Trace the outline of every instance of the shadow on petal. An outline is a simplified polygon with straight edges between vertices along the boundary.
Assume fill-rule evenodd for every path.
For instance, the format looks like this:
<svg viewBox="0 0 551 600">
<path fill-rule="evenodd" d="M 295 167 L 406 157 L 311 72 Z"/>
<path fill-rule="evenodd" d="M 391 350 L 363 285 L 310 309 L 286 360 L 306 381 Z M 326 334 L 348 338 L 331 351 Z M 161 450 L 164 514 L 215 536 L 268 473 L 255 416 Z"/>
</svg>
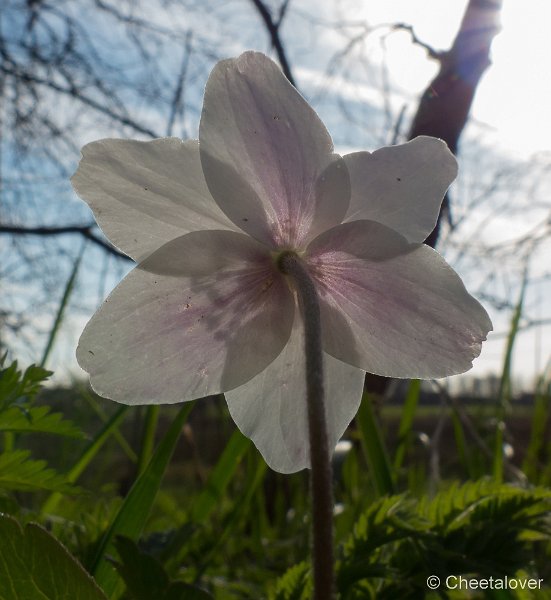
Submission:
<svg viewBox="0 0 551 600">
<path fill-rule="evenodd" d="M 277 272 L 267 249 L 247 235 L 226 231 L 193 232 L 169 243 L 149 257 L 123 280 L 88 324 L 81 338 L 77 355 L 80 365 L 90 373 L 93 386 L 102 395 L 127 404 L 173 403 L 222 392 L 242 384 L 260 372 L 276 358 L 288 340 L 294 313 L 294 299 L 282 275 Z"/>
</svg>

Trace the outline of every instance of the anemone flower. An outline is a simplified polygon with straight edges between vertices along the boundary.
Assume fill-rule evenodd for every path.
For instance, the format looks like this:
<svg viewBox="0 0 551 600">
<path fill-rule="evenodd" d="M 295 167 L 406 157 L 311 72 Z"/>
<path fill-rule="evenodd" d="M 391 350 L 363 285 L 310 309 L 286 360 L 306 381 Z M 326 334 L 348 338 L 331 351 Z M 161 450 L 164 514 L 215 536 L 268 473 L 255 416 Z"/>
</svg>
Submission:
<svg viewBox="0 0 551 600">
<path fill-rule="evenodd" d="M 108 240 L 138 263 L 107 299 L 85 327 L 77 351 L 78 363 L 90 374 L 92 387 L 101 395 L 126 404 L 177 403 L 224 392 L 231 416 L 244 434 L 252 439 L 272 469 L 289 473 L 310 466 L 305 397 L 303 325 L 294 284 L 280 267 L 280 257 L 289 252 L 300 259 L 319 293 L 326 399 L 325 411 L 330 447 L 334 447 L 359 407 L 365 372 L 400 378 L 435 378 L 468 371 L 492 325 L 486 312 L 466 290 L 459 277 L 437 252 L 422 243 L 435 225 L 442 198 L 457 172 L 456 161 L 443 141 L 422 136 L 405 144 L 341 156 L 335 154 L 331 138 L 319 117 L 267 56 L 249 51 L 237 58 L 218 62 L 207 80 L 198 141 L 167 138 L 148 141 L 105 139 L 87 145 L 72 183 L 78 195 L 88 203 Z"/>
</svg>

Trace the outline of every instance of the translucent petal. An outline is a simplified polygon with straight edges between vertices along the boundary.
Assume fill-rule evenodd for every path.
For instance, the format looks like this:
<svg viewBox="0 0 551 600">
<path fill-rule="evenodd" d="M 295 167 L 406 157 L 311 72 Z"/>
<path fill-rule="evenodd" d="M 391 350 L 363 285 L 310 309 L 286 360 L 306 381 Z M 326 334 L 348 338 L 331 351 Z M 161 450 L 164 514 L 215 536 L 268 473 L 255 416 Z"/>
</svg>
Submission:
<svg viewBox="0 0 551 600">
<path fill-rule="evenodd" d="M 199 134 L 202 165 L 207 183 L 215 200 L 232 221 L 255 238 L 275 248 L 287 247 L 300 248 L 322 231 L 341 222 L 348 208 L 349 196 L 349 177 L 342 158 L 334 154 L 332 140 L 316 113 L 285 77 L 277 65 L 263 54 L 248 52 L 238 58 L 218 62 L 207 81 Z"/>
<path fill-rule="evenodd" d="M 81 337 L 77 351 L 78 362 L 90 375 L 93 388 L 100 394 L 126 404 L 172 403 L 226 391 L 243 384 L 256 375 L 275 359 L 288 341 L 294 316 L 294 300 L 283 277 L 273 266 L 273 262 L 265 247 L 246 235 L 222 231 L 191 233 L 171 241 L 154 253 L 132 271 L 113 292 L 87 325 Z"/>
<path fill-rule="evenodd" d="M 338 226 L 318 237 L 309 247 L 306 257 L 322 298 L 322 322 L 325 350 L 337 358 L 375 374 L 406 378 L 412 377 L 425 378 L 441 377 L 466 371 L 480 352 L 482 343 L 492 326 L 486 311 L 466 290 L 460 278 L 436 251 L 422 244 L 412 244 L 393 230 L 373 221 L 356 221 Z"/>
<path fill-rule="evenodd" d="M 372 153 L 360 152 L 349 154 L 344 157 L 350 175 L 351 185 L 351 200 L 344 222 L 366 219 L 379 222 L 399 232 L 410 242 L 423 242 L 434 229 L 444 195 L 457 174 L 457 162 L 445 143 L 441 140 L 425 136 L 420 136 L 405 144 L 382 148 Z"/>
<path fill-rule="evenodd" d="M 146 142 L 130 140 L 106 139 L 90 143 L 82 149 L 82 158 L 78 168 L 72 179 L 73 186 L 78 195 L 88 203 L 98 223 L 106 235 L 116 247 L 138 261 L 171 240 L 192 231 L 209 229 L 236 230 L 235 226 L 224 214 L 213 200 L 204 181 L 199 155 L 198 142 L 194 140 L 183 142 L 176 138 L 165 138 Z"/>
<path fill-rule="evenodd" d="M 225 394 L 231 416 L 241 431 L 253 441 L 271 468 L 282 473 L 292 473 L 310 466 L 306 401 L 304 353 L 301 319 L 297 318 L 291 337 L 282 353 L 261 373 L 245 384 Z M 362 394 L 365 373 L 324 353 L 325 367 L 326 412 L 330 448 L 334 448 L 358 409 Z"/>
</svg>

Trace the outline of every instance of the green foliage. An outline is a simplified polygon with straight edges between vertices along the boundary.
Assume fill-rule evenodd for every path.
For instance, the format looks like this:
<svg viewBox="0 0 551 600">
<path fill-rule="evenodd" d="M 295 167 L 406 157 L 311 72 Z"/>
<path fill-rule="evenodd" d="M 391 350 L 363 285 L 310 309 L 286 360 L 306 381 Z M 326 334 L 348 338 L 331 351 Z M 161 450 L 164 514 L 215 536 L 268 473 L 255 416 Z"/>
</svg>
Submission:
<svg viewBox="0 0 551 600">
<path fill-rule="evenodd" d="M 201 493 L 196 499 L 192 507 L 192 519 L 197 522 L 203 521 L 221 499 L 244 454 L 251 444 L 251 441 L 243 435 L 240 431 L 236 429 L 226 446 Z"/>
<path fill-rule="evenodd" d="M 358 521 L 350 538 L 344 545 L 338 569 L 338 584 L 342 597 L 411 598 L 425 597 L 427 576 L 434 575 L 444 578 L 450 574 L 484 577 L 512 575 L 533 562 L 533 540 L 551 539 L 551 491 L 542 488 L 528 489 L 483 480 L 462 485 L 455 483 L 432 499 L 425 497 L 418 501 L 407 494 L 381 498 L 371 505 Z M 447 597 L 445 591 L 441 590 L 441 597 Z"/>
<path fill-rule="evenodd" d="M 121 406 L 94 437 L 81 454 L 67 474 L 66 477 L 69 482 L 74 483 L 97 454 L 109 437 L 116 429 L 118 425 L 128 410 L 129 406 Z M 42 507 L 42 513 L 47 514 L 53 512 L 62 498 L 60 492 L 53 492 L 44 503 Z"/>
<path fill-rule="evenodd" d="M 91 565 L 91 571 L 105 591 L 110 595 L 114 593 L 118 585 L 118 579 L 116 574 L 107 562 L 106 557 L 110 553 L 116 536 L 125 535 L 134 540 L 138 539 L 143 529 L 162 481 L 166 469 L 170 461 L 183 426 L 194 404 L 188 403 L 181 408 L 177 416 L 157 448 L 145 470 L 138 477 L 113 520 L 110 524 L 98 547 L 93 561 Z"/>
<path fill-rule="evenodd" d="M 2 360 L 0 371 L 0 429 L 6 437 L 0 467 L 0 511 L 41 520 L 88 570 L 92 588 L 111 600 L 247 599 L 304 600 L 311 598 L 308 479 L 306 472 L 286 477 L 269 471 L 251 442 L 227 423 L 225 411 L 213 416 L 225 429 L 215 463 L 208 464 L 204 451 L 213 441 L 198 429 L 192 459 L 187 455 L 169 464 L 191 405 L 149 411 L 144 425 L 144 410 L 124 406 L 104 411 L 90 392 L 74 391 L 81 397 L 87 393 L 86 405 L 67 400 L 66 415 L 77 415 L 71 421 L 45 407 L 36 405 L 35 397 L 49 373 L 37 366 L 21 373 L 15 364 L 5 367 Z M 487 409 L 481 423 L 488 422 L 486 431 L 453 405 L 448 412 L 452 421 L 452 468 L 442 460 L 439 471 L 448 478 L 445 484 L 430 471 L 431 444 L 420 445 L 412 432 L 419 426 L 420 384 L 414 381 L 395 421 L 396 449 L 387 442 L 386 406 L 377 412 L 366 396 L 351 436 L 357 442 L 336 472 L 338 574 L 338 600 L 460 598 L 455 592 L 441 590 L 431 597 L 426 586 L 427 575 L 542 577 L 551 581 L 551 491 L 544 487 L 516 486 L 478 477 L 495 472 L 495 410 Z M 546 426 L 549 422 L 549 377 L 539 384 L 530 442 L 522 467 L 533 483 L 550 484 L 551 468 L 546 466 L 551 453 Z M 38 435 L 53 434 L 58 445 L 67 444 L 72 461 L 64 461 L 65 476 L 55 469 L 55 453 L 50 463 L 32 458 L 26 442 L 42 439 Z M 26 536 L 48 536 L 52 544 L 58 543 L 36 525 L 28 525 L 24 533 L 12 524 L 0 532 L 11 544 Z M 484 597 L 503 600 L 548 597 L 548 588 L 538 596 L 509 591 Z M 94 422 L 85 445 L 76 423 Z M 74 495 L 76 480 L 85 487 L 92 481 L 93 494 Z M 43 572 L 32 573 L 37 586 L 49 585 Z M 82 566 L 63 549 L 67 560 L 82 572 Z M 503 475 L 514 473 L 504 460 Z M 460 476 L 471 477 L 471 482 L 460 484 Z M 60 571 L 70 568 L 59 558 Z M 498 417 L 507 417 L 500 403 Z M 6 563 L 10 571 L 18 566 Z"/>
<path fill-rule="evenodd" d="M 401 467 L 407 451 L 411 444 L 412 430 L 414 419 L 418 404 L 421 390 L 421 380 L 412 380 L 409 385 L 404 404 L 398 434 L 398 445 L 395 453 L 393 469 L 396 473 Z"/>
<path fill-rule="evenodd" d="M 3 355 L 0 359 L 0 410 L 3 410 L 12 404 L 20 406 L 26 404 L 34 398 L 40 389 L 42 384 L 52 373 L 38 366 L 30 365 L 23 374 L 18 368 L 17 360 L 6 367 L 5 364 L 7 355 Z"/>
<path fill-rule="evenodd" d="M 19 370 L 16 361 L 5 368 L 6 355 L 0 359 L 0 431 L 23 433 L 35 433 L 39 432 L 78 438 L 83 435 L 79 428 L 69 420 L 65 420 L 61 413 L 51 413 L 49 407 L 45 406 L 35 407 L 32 403 L 43 384 L 52 373 L 38 366 L 32 365 L 23 372 Z"/>
<path fill-rule="evenodd" d="M 73 422 L 64 419 L 62 413 L 50 413 L 50 407 L 44 406 L 25 408 L 19 404 L 8 408 L 0 413 L 0 431 L 8 431 L 18 433 L 46 433 L 78 438 L 84 437 L 81 431 Z"/>
<path fill-rule="evenodd" d="M 512 318 L 506 346 L 497 401 L 499 405 L 494 445 L 494 459 L 493 472 L 495 480 L 499 482 L 503 481 L 503 454 L 504 432 L 505 426 L 503 422 L 506 415 L 510 408 L 510 403 L 512 394 L 511 389 L 511 368 L 514 344 L 519 330 L 528 279 L 528 270 L 526 266 L 524 271 L 521 288 Z"/>
<path fill-rule="evenodd" d="M 38 392 L 51 373 L 40 367 L 32 365 L 23 372 L 19 370 L 16 361 L 6 367 L 6 355 L 0 361 L 0 430 L 11 436 L 15 433 L 45 433 L 78 438 L 83 436 L 80 429 L 70 421 L 64 419 L 60 413 L 51 413 L 49 407 L 37 407 L 32 405 Z M 75 491 L 66 477 L 48 466 L 45 460 L 32 460 L 30 451 L 13 449 L 13 437 L 7 437 L 4 446 L 4 452 L 0 454 L 0 491 L 30 491 L 45 490 L 61 492 Z"/>
<path fill-rule="evenodd" d="M 357 416 L 357 420 L 361 434 L 362 448 L 371 473 L 377 494 L 381 495 L 393 493 L 394 489 L 393 475 L 387 450 L 383 440 L 379 425 L 372 406 L 373 398 L 366 392 L 364 392 L 360 407 Z"/>
<path fill-rule="evenodd" d="M 527 476 L 530 480 L 541 484 L 550 483 L 551 465 L 551 445 L 548 440 L 547 432 L 551 424 L 551 364 L 549 364 L 543 375 L 539 379 L 536 386 L 534 404 L 531 435 L 523 465 L 523 469 Z M 547 469 L 540 468 L 543 464 L 547 465 Z"/>
<path fill-rule="evenodd" d="M 9 516 L 0 514 L 0 591 L 0 599 L 5 600 L 41 599 L 46 600 L 107 600 L 105 596 L 90 576 L 59 542 L 38 524 L 27 524 L 23 529 L 16 520 Z"/>
<path fill-rule="evenodd" d="M 75 492 L 76 490 L 64 475 L 58 474 L 54 469 L 48 468 L 46 461 L 42 460 L 34 460 L 30 458 L 30 451 L 24 450 L 16 450 L 0 453 L 0 490 L 25 491 L 48 490 L 62 492 Z"/>
<path fill-rule="evenodd" d="M 287 572 L 278 582 L 273 600 L 307 600 L 311 597 L 312 591 L 312 583 L 310 577 L 310 565 L 306 562 L 302 562 L 289 569 Z"/>
<path fill-rule="evenodd" d="M 114 544 L 121 560 L 114 565 L 125 582 L 129 597 L 135 600 L 212 600 L 212 596 L 204 590 L 181 581 L 171 581 L 160 562 L 149 554 L 139 549 L 135 542 L 123 536 L 118 536 Z"/>
</svg>

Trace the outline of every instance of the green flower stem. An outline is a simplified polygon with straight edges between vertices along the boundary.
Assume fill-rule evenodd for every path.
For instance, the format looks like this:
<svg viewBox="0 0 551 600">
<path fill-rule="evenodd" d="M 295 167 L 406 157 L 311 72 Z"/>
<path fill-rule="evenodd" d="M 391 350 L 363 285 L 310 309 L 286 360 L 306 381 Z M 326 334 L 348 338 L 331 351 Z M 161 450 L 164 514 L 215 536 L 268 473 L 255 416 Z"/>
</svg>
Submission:
<svg viewBox="0 0 551 600">
<path fill-rule="evenodd" d="M 319 299 L 315 286 L 304 264 L 297 255 L 291 252 L 285 252 L 279 257 L 278 265 L 282 272 L 292 279 L 298 294 L 304 325 L 306 368 L 307 407 L 311 464 L 312 515 L 314 600 L 329 600 L 334 597 L 333 506 L 332 471 L 324 403 L 323 361 Z"/>
</svg>

